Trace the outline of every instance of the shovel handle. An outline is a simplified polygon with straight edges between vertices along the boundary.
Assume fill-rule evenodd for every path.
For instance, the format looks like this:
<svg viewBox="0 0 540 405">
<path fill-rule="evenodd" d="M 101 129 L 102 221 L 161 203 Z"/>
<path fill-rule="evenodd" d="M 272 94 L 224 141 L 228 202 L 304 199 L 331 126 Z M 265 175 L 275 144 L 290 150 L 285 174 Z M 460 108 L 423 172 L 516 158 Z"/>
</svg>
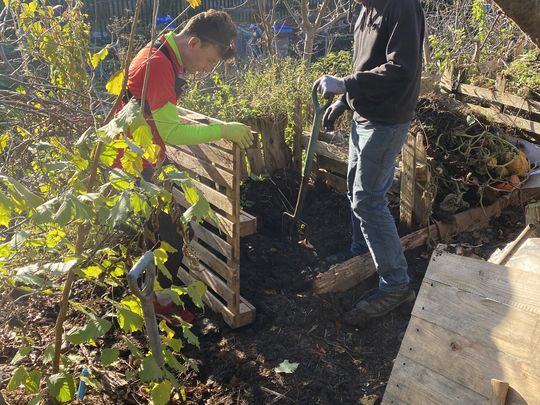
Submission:
<svg viewBox="0 0 540 405">
<path fill-rule="evenodd" d="M 318 91 L 318 86 L 319 84 L 317 80 L 313 85 L 312 90 L 312 100 L 314 108 L 314 112 L 316 116 L 322 113 L 329 107 L 333 100 L 334 95 L 332 95 L 328 98 L 327 98 L 325 103 L 321 106 L 321 103 L 319 102 Z"/>
</svg>

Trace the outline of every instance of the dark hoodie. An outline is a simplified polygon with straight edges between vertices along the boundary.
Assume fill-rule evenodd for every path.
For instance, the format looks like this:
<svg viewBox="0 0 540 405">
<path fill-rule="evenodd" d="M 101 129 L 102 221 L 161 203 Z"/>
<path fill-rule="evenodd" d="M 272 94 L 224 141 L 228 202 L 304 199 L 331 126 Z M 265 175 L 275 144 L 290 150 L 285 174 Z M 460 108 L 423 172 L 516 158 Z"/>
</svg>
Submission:
<svg viewBox="0 0 540 405">
<path fill-rule="evenodd" d="M 424 16 L 419 0 L 365 0 L 362 5 L 362 10 L 355 25 L 354 38 L 353 74 L 344 78 L 347 92 L 343 100 L 355 111 L 354 119 L 361 122 L 367 120 L 384 124 L 395 124 L 408 122 L 412 119 L 419 94 L 422 65 L 422 47 L 424 36 Z"/>
</svg>

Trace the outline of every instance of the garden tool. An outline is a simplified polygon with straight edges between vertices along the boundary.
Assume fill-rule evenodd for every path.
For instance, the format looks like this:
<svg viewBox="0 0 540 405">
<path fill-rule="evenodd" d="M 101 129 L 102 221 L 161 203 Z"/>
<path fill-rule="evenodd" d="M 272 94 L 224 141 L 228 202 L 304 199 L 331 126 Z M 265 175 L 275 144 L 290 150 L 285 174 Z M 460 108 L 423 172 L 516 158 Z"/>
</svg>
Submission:
<svg viewBox="0 0 540 405">
<path fill-rule="evenodd" d="M 155 359 L 159 366 L 164 366 L 164 361 L 162 351 L 161 340 L 154 308 L 154 282 L 156 275 L 156 271 L 154 261 L 154 255 L 152 251 L 147 251 L 137 262 L 128 273 L 127 277 L 129 287 L 133 294 L 140 299 L 150 348 Z M 141 277 L 142 284 L 140 287 L 138 282 Z"/>
<path fill-rule="evenodd" d="M 318 83 L 315 83 L 312 90 L 312 98 L 314 113 L 311 136 L 307 147 L 306 156 L 303 165 L 303 173 L 294 213 L 284 212 L 282 218 L 282 229 L 284 233 L 288 231 L 289 239 L 292 239 L 294 234 L 298 232 L 299 228 L 304 229 L 306 225 L 300 219 L 300 215 L 303 207 L 309 180 L 312 171 L 313 161 L 320 130 L 322 118 L 326 110 L 332 102 L 333 96 L 329 97 L 324 105 L 320 105 L 318 97 Z"/>
</svg>

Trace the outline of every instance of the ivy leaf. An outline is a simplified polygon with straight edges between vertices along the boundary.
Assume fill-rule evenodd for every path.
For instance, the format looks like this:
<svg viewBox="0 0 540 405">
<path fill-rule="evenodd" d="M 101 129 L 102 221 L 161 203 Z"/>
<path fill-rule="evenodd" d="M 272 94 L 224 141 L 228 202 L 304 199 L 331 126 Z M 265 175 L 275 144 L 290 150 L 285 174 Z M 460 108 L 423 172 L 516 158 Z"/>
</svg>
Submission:
<svg viewBox="0 0 540 405">
<path fill-rule="evenodd" d="M 170 400 L 170 396 L 172 385 L 169 380 L 165 380 L 158 384 L 154 384 L 151 390 L 151 397 L 154 405 L 164 405 L 168 404 Z"/>
<path fill-rule="evenodd" d="M 92 55 L 91 56 L 91 64 L 94 69 L 96 68 L 100 61 L 104 60 L 108 55 L 109 49 L 108 51 L 108 47 L 105 47 L 98 52 Z"/>
<path fill-rule="evenodd" d="M 139 369 L 139 376 L 142 382 L 147 382 L 159 380 L 163 376 L 163 372 L 152 355 L 144 358 Z"/>
<path fill-rule="evenodd" d="M 16 364 L 23 359 L 31 352 L 32 348 L 29 346 L 24 346 L 19 349 L 9 364 L 14 365 Z"/>
<path fill-rule="evenodd" d="M 113 208 L 110 213 L 109 219 L 111 222 L 111 227 L 115 227 L 126 220 L 130 211 L 130 192 L 124 191 L 121 195 L 115 206 Z"/>
<path fill-rule="evenodd" d="M 294 372 L 297 368 L 299 364 L 300 363 L 291 363 L 287 360 L 285 360 L 277 367 L 273 370 L 277 373 L 287 373 L 289 374 Z"/>
<path fill-rule="evenodd" d="M 76 390 L 76 384 L 73 376 L 64 372 L 51 375 L 47 380 L 47 384 L 49 393 L 56 398 L 59 402 L 67 402 L 73 400 Z"/>
<path fill-rule="evenodd" d="M 119 350 L 115 348 L 107 348 L 102 351 L 100 359 L 101 363 L 105 366 L 109 365 L 113 363 L 118 359 L 119 355 Z"/>
<path fill-rule="evenodd" d="M 122 89 L 122 85 L 124 77 L 124 71 L 120 70 L 112 76 L 109 80 L 106 85 L 106 90 L 111 94 L 117 96 L 119 95 Z"/>
<path fill-rule="evenodd" d="M 131 296 L 123 299 L 116 306 L 118 314 L 118 321 L 120 326 L 124 331 L 129 332 L 133 332 L 137 331 L 142 330 L 143 322 L 143 314 L 141 304 L 137 297 Z"/>
</svg>

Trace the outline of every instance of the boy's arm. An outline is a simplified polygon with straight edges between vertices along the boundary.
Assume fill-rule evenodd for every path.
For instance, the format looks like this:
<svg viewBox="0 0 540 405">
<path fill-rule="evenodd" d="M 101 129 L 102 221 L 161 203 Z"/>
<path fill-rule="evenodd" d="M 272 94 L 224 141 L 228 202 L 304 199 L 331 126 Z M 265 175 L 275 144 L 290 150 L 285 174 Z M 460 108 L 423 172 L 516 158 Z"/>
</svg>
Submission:
<svg viewBox="0 0 540 405">
<path fill-rule="evenodd" d="M 242 148 L 248 148 L 251 144 L 253 139 L 250 131 L 248 127 L 239 123 L 230 123 L 203 125 L 197 124 L 185 124 L 181 123 L 179 114 L 174 104 L 167 102 L 166 104 L 151 112 L 158 131 L 161 137 L 166 144 L 175 145 L 189 145 L 212 142 L 224 138 L 236 143 Z"/>
</svg>

